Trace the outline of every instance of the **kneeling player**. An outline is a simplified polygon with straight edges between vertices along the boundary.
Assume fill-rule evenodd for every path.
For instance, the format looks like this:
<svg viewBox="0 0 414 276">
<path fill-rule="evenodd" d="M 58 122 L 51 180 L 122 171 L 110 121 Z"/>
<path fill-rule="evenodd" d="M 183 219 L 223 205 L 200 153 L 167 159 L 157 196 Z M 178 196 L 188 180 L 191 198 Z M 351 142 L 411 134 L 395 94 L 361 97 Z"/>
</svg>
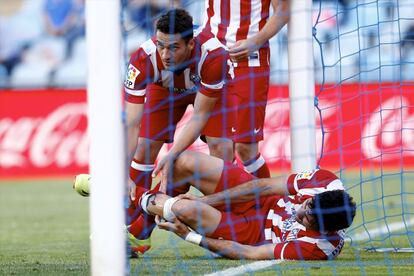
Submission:
<svg viewBox="0 0 414 276">
<path fill-rule="evenodd" d="M 150 236 L 155 224 L 152 217 L 148 219 L 135 210 L 135 186 L 148 189 L 152 182 L 151 174 L 154 168 L 154 163 L 164 143 L 173 143 L 176 126 L 190 104 L 194 106 L 193 114 L 185 126 L 181 136 L 177 138 L 169 153 L 171 155 L 178 155 L 196 140 L 200 134 L 205 137 L 211 154 L 229 161 L 233 161 L 233 144 L 231 140 L 231 117 L 226 115 L 226 103 L 221 101 L 225 93 L 225 83 L 231 76 L 231 68 L 226 49 L 211 33 L 204 32 L 194 37 L 192 18 L 187 12 L 181 9 L 175 9 L 167 12 L 160 17 L 156 25 L 156 35 L 142 44 L 131 56 L 125 83 L 125 91 L 128 132 L 128 147 L 129 157 L 133 157 L 130 170 L 130 178 L 134 183 L 130 182 L 130 195 L 133 203 L 129 209 L 129 226 L 130 240 L 132 249 L 143 253 L 150 247 Z"/>
</svg>

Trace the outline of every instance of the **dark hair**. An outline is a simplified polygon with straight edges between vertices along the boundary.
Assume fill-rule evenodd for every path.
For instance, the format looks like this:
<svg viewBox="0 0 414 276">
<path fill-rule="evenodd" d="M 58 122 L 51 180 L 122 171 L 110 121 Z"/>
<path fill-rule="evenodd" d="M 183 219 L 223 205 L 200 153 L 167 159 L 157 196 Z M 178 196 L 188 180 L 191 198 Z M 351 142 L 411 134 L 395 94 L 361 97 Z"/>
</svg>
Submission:
<svg viewBox="0 0 414 276">
<path fill-rule="evenodd" d="M 193 25 L 192 21 L 193 21 L 192 17 L 190 16 L 188 12 L 182 9 L 172 9 L 167 12 L 161 16 L 158 20 L 156 25 L 156 29 L 163 33 L 168 34 L 181 34 L 181 36 L 185 41 L 186 43 L 193 38 Z"/>
<path fill-rule="evenodd" d="M 310 213 L 314 216 L 319 230 L 322 231 L 335 231 L 344 229 L 348 227 L 352 224 L 356 211 L 356 205 L 351 196 L 346 192 L 342 190 L 335 190 L 331 191 L 328 191 L 315 195 L 309 205 L 311 211 Z"/>
</svg>

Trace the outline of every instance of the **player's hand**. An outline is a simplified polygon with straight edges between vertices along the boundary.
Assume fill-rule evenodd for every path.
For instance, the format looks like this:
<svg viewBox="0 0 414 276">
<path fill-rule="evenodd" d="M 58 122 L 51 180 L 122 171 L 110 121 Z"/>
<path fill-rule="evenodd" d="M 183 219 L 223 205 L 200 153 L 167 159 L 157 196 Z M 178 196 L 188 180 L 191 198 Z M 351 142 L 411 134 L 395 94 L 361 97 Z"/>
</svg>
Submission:
<svg viewBox="0 0 414 276">
<path fill-rule="evenodd" d="M 129 198 L 131 201 L 135 201 L 136 197 L 136 185 L 129 177 L 128 179 L 128 190 Z"/>
<path fill-rule="evenodd" d="M 176 197 L 177 199 L 181 199 L 194 200 L 199 201 L 200 199 L 201 198 L 194 195 L 187 193 L 185 194 L 180 194 L 177 196 Z"/>
<path fill-rule="evenodd" d="M 165 230 L 169 231 L 174 233 L 183 239 L 185 239 L 185 238 L 190 231 L 187 226 L 178 219 L 176 219 L 172 222 L 168 222 L 168 221 L 163 222 L 159 222 L 157 223 L 159 228 Z"/>
<path fill-rule="evenodd" d="M 175 160 L 175 155 L 169 154 L 168 154 L 158 162 L 156 167 L 153 172 L 152 177 L 156 177 L 156 176 L 159 172 L 161 176 L 160 188 L 159 191 L 165 193 L 166 193 L 169 178 L 169 174 L 170 174 L 174 164 Z"/>
<path fill-rule="evenodd" d="M 236 42 L 233 46 L 229 47 L 229 49 L 230 59 L 234 62 L 239 62 L 247 59 L 249 56 L 251 54 L 259 48 L 259 47 L 256 43 L 251 40 L 246 39 L 248 40 L 240 40 Z"/>
</svg>

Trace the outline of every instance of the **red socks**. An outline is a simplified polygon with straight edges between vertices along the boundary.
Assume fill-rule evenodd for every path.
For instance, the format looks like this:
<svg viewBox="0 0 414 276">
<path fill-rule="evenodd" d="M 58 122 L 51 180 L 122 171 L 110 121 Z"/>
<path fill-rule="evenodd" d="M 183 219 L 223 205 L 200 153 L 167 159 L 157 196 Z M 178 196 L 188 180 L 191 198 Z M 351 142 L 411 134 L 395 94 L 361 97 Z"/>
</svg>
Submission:
<svg viewBox="0 0 414 276">
<path fill-rule="evenodd" d="M 254 159 L 243 162 L 244 169 L 251 174 L 259 178 L 270 178 L 270 172 L 268 167 L 263 156 L 259 153 Z"/>
</svg>

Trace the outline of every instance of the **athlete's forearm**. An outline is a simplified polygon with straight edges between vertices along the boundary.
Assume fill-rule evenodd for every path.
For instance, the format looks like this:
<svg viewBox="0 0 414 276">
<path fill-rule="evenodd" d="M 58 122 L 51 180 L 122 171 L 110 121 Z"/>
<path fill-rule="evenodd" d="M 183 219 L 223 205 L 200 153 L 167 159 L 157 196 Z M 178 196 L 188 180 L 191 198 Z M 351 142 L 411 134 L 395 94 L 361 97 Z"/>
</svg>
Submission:
<svg viewBox="0 0 414 276">
<path fill-rule="evenodd" d="M 274 248 L 274 244 L 270 244 L 259 246 L 254 246 L 244 245 L 234 241 L 214 239 L 206 237 L 203 237 L 201 241 L 200 246 L 210 250 L 211 251 L 231 259 L 241 259 L 262 260 L 273 259 L 274 257 L 273 252 Z"/>
<path fill-rule="evenodd" d="M 288 193 L 286 183 L 286 179 L 283 177 L 276 177 L 278 178 L 255 179 L 230 189 L 217 193 L 202 197 L 200 200 L 205 203 L 211 206 L 217 206 L 222 205 L 229 201 L 233 203 L 244 202 L 260 197 L 272 195 L 287 195 Z"/>
<path fill-rule="evenodd" d="M 256 35 L 251 38 L 259 47 L 265 43 L 271 38 L 275 35 L 286 25 L 289 20 L 290 16 L 289 7 L 289 0 L 272 0 L 272 5 L 274 10 L 272 15 L 264 26 Z"/>
<path fill-rule="evenodd" d="M 140 128 L 140 124 L 143 112 L 143 104 L 136 104 L 128 103 L 127 101 L 126 105 L 127 129 L 127 141 L 128 149 L 127 147 L 128 160 L 131 161 L 135 153 L 135 152 L 137 145 L 139 132 Z"/>
</svg>

